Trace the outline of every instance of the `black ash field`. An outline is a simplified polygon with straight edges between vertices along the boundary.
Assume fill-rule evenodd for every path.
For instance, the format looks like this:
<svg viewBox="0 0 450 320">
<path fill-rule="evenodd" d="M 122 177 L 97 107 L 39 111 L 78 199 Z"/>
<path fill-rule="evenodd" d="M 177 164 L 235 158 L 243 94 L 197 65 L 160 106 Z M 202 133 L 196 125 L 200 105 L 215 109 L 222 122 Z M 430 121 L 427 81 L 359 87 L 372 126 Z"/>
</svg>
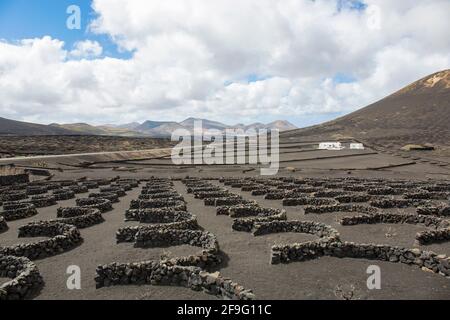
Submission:
<svg viewBox="0 0 450 320">
<path fill-rule="evenodd" d="M 450 167 L 441 163 L 416 160 L 371 149 L 334 151 L 316 150 L 320 140 L 282 135 L 280 146 L 280 170 L 276 177 L 260 177 L 258 165 L 206 166 L 174 166 L 166 149 L 140 153 L 103 154 L 23 159 L 4 159 L 2 163 L 14 163 L 18 169 L 45 167 L 51 176 L 31 176 L 32 182 L 1 188 L 3 226 L 0 236 L 0 253 L 15 257 L 27 256 L 32 262 L 2 260 L 2 298 L 65 299 L 366 299 L 450 299 L 450 244 L 449 225 Z M 373 264 L 381 267 L 381 290 L 368 290 L 366 269 Z M 68 290 L 66 270 L 71 264 L 81 268 L 81 290 Z M 28 281 L 11 283 L 11 278 L 25 277 Z M 7 268 L 13 264 L 19 267 L 17 272 Z M 38 274 L 28 271 L 33 266 L 37 267 Z M 64 228 L 68 223 L 75 228 Z"/>
</svg>

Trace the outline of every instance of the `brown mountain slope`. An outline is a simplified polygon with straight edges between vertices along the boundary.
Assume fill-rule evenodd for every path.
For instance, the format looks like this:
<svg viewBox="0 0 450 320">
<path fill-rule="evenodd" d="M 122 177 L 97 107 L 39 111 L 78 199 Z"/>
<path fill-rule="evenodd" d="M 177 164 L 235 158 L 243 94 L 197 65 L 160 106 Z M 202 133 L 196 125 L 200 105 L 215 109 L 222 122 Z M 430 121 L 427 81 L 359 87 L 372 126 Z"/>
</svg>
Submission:
<svg viewBox="0 0 450 320">
<path fill-rule="evenodd" d="M 344 136 L 351 136 L 369 143 L 394 147 L 411 143 L 421 144 L 428 143 L 443 146 L 450 146 L 450 70 L 446 70 L 428 76 L 377 102 L 353 113 L 330 122 L 307 128 L 286 132 L 283 136 L 288 137 L 301 136 L 323 138 L 321 137 L 336 138 Z"/>
<path fill-rule="evenodd" d="M 0 116 L 0 135 L 16 135 L 23 136 L 46 135 L 79 135 L 83 133 L 81 133 L 57 127 L 47 125 L 43 125 L 18 121 L 2 118 Z"/>
</svg>

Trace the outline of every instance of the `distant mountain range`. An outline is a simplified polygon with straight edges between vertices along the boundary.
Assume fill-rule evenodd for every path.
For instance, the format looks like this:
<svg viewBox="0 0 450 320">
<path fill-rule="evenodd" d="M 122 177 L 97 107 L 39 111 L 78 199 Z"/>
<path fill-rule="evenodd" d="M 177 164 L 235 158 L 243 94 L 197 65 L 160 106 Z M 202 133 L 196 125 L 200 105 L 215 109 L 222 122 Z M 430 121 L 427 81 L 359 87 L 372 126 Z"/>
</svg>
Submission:
<svg viewBox="0 0 450 320">
<path fill-rule="evenodd" d="M 268 124 L 256 123 L 248 125 L 239 124 L 235 125 L 229 125 L 219 122 L 205 119 L 189 118 L 181 122 L 162 122 L 146 121 L 141 125 L 133 129 L 154 137 L 170 136 L 173 131 L 177 129 L 186 129 L 193 133 L 195 122 L 201 121 L 202 123 L 203 132 L 209 132 L 213 130 L 225 131 L 227 129 L 242 129 L 245 131 L 251 129 L 257 130 L 261 129 L 286 131 L 296 129 L 298 128 L 287 121 L 276 121 Z"/>
<path fill-rule="evenodd" d="M 96 135 L 109 136 L 138 137 L 169 138 L 175 129 L 186 129 L 193 132 L 195 122 L 201 120 L 204 132 L 208 132 L 211 130 L 241 129 L 245 130 L 254 129 L 265 129 L 272 130 L 276 129 L 283 131 L 297 129 L 297 127 L 287 121 L 276 121 L 268 124 L 256 123 L 248 125 L 238 124 L 234 126 L 227 125 L 222 123 L 205 119 L 189 118 L 181 122 L 165 121 L 146 121 L 142 123 L 135 122 L 121 125 L 106 125 L 96 126 L 85 123 L 59 124 L 54 123 L 49 125 L 43 125 L 17 121 L 0 118 L 0 135 L 17 135 L 21 136 L 32 135 Z"/>
</svg>

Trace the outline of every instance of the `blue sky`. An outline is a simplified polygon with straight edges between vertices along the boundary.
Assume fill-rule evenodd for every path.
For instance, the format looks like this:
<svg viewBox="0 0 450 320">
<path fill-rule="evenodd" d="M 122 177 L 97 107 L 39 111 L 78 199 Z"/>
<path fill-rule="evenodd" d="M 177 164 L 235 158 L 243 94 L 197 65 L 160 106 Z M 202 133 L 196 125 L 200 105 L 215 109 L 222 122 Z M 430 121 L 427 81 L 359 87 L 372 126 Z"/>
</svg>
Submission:
<svg viewBox="0 0 450 320">
<path fill-rule="evenodd" d="M 60 122 L 119 123 L 149 120 L 181 120 L 188 117 L 206 118 L 231 123 L 269 122 L 280 119 L 288 120 L 301 127 L 332 119 L 370 104 L 431 73 L 448 68 L 450 63 L 450 21 L 450 1 L 435 0 L 419 1 L 382 1 L 350 0 L 253 0 L 237 1 L 230 5 L 230 0 L 198 1 L 179 1 L 153 0 L 132 2 L 125 0 L 96 0 L 96 12 L 91 8 L 92 0 L 0 0 L 0 117 L 42 123 Z M 69 30 L 66 25 L 69 5 L 78 5 L 81 10 L 82 30 Z M 111 35 L 119 37 L 123 46 L 134 48 L 134 52 L 120 52 Z M 88 29 L 94 19 L 104 34 L 96 34 Z M 63 53 L 58 41 L 50 41 L 46 36 L 65 42 Z M 436 30 L 432 34 L 423 30 Z"/>
<path fill-rule="evenodd" d="M 129 58 L 132 53 L 119 51 L 116 45 L 110 40 L 108 36 L 95 34 L 88 30 L 89 23 L 96 17 L 95 13 L 91 7 L 91 0 L 0 0 L 0 38 L 10 42 L 18 41 L 23 39 L 38 38 L 48 35 L 55 39 L 65 41 L 65 50 L 71 50 L 76 41 L 91 40 L 99 42 L 102 46 L 104 51 L 102 56 L 107 56 L 121 58 Z M 81 30 L 69 30 L 66 26 L 66 22 L 69 16 L 66 11 L 70 5 L 76 5 L 81 8 Z"/>
<path fill-rule="evenodd" d="M 34 38 L 38 38 L 49 35 L 53 38 L 65 41 L 65 50 L 71 50 L 77 41 L 90 40 L 99 42 L 103 48 L 103 56 L 107 56 L 124 59 L 130 58 L 133 53 L 120 50 L 107 35 L 95 34 L 88 29 L 89 25 L 92 20 L 96 18 L 96 14 L 91 7 L 92 0 L 0 0 L 0 38 L 10 42 L 14 42 L 23 39 Z M 82 26 L 80 30 L 69 30 L 66 26 L 66 21 L 69 15 L 65 12 L 70 5 L 76 5 L 80 7 L 81 11 Z M 337 0 L 337 10 L 339 11 L 345 8 L 355 10 L 363 10 L 367 7 L 363 2 L 356 0 Z M 335 83 L 348 83 L 356 81 L 352 76 L 344 73 L 337 73 L 333 79 Z M 249 74 L 247 79 L 242 79 L 250 83 L 263 80 L 270 78 L 270 76 L 254 74 Z M 232 83 L 232 81 L 227 81 L 225 85 Z"/>
<path fill-rule="evenodd" d="M 89 30 L 89 25 L 92 20 L 96 18 L 96 14 L 91 7 L 91 0 L 0 0 L 0 39 L 13 43 L 22 39 L 35 38 L 39 38 L 49 34 L 52 38 L 61 40 L 65 42 L 65 49 L 70 51 L 76 42 L 86 40 L 90 40 L 99 42 L 103 48 L 103 56 L 125 59 L 132 57 L 132 52 L 124 52 L 118 49 L 111 39 L 106 35 L 95 34 Z M 332 119 L 342 114 L 338 113 L 330 113 L 328 114 L 304 116 L 300 118 L 288 116 L 279 118 L 283 120 L 289 120 L 300 126 L 305 126 Z M 76 5 L 80 7 L 81 11 L 81 30 L 69 30 L 66 26 L 66 21 L 69 15 L 66 11 L 70 5 Z M 357 10 L 363 10 L 364 6 L 360 1 L 346 0 L 339 0 L 337 3 L 337 10 L 339 11 L 344 8 L 349 8 Z M 336 83 L 348 83 L 356 80 L 351 76 L 344 73 L 339 73 L 332 79 Z M 246 79 L 238 80 L 250 83 L 268 79 L 272 76 L 267 75 L 249 74 Z M 261 115 L 255 121 L 269 122 L 273 120 L 273 117 Z M 229 85 L 233 81 L 227 81 L 224 85 Z"/>
<path fill-rule="evenodd" d="M 346 8 L 354 10 L 363 10 L 367 8 L 367 6 L 363 1 L 355 0 L 338 0 L 337 3 L 338 11 L 342 10 L 342 9 Z"/>
</svg>

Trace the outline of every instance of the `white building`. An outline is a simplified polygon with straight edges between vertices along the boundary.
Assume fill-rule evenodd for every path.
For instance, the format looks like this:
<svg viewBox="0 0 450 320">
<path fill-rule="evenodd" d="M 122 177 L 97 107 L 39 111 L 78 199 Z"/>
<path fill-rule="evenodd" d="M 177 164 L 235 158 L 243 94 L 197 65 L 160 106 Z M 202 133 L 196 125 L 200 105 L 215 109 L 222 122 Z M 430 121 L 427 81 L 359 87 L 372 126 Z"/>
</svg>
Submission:
<svg viewBox="0 0 450 320">
<path fill-rule="evenodd" d="M 344 149 L 344 148 L 340 142 L 324 142 L 319 144 L 319 149 L 322 150 L 340 150 Z"/>
<path fill-rule="evenodd" d="M 350 145 L 350 149 L 355 150 L 364 150 L 365 148 L 363 144 L 361 143 L 351 143 Z"/>
</svg>

